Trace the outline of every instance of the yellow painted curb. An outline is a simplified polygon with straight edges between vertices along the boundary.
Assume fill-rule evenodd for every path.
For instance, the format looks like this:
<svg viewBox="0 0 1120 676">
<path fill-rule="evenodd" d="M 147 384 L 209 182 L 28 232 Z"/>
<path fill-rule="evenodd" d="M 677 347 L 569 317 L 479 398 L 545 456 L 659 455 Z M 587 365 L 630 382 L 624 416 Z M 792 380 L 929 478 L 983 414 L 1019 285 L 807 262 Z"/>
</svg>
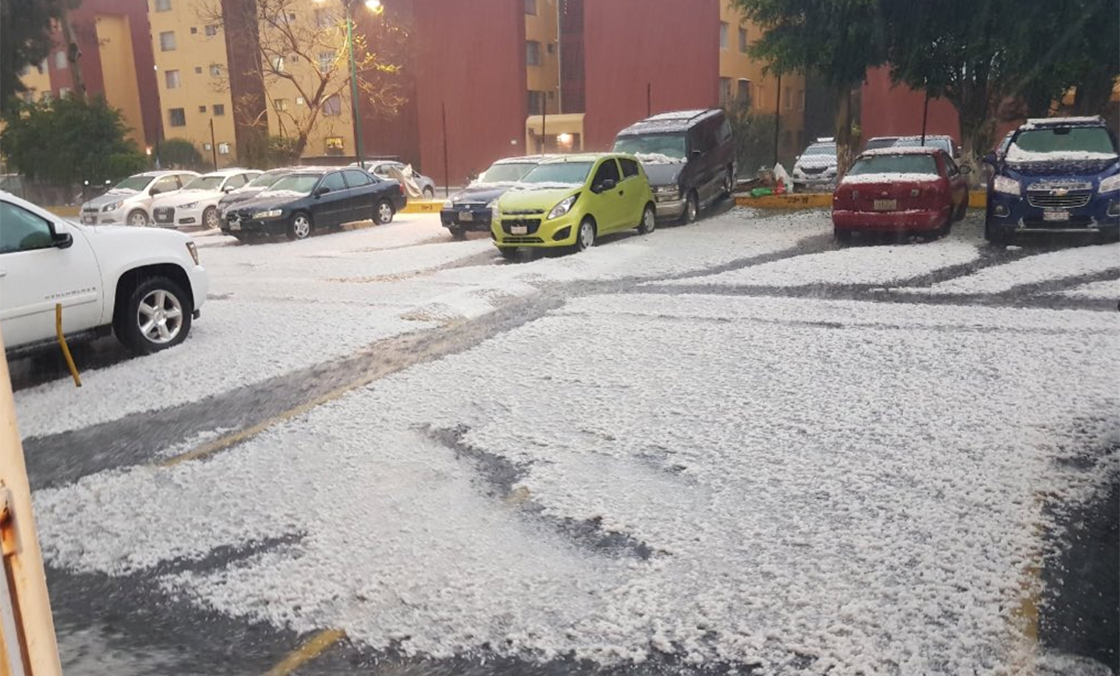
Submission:
<svg viewBox="0 0 1120 676">
<path fill-rule="evenodd" d="M 971 191 L 969 197 L 969 207 L 977 209 L 986 209 L 986 191 Z"/>
<path fill-rule="evenodd" d="M 420 200 L 416 201 L 410 200 L 406 206 L 399 213 L 439 213 L 442 207 L 443 201 L 432 201 Z"/>
<path fill-rule="evenodd" d="M 80 206 L 47 206 L 46 209 L 57 216 L 64 218 L 78 218 L 80 211 Z"/>
</svg>

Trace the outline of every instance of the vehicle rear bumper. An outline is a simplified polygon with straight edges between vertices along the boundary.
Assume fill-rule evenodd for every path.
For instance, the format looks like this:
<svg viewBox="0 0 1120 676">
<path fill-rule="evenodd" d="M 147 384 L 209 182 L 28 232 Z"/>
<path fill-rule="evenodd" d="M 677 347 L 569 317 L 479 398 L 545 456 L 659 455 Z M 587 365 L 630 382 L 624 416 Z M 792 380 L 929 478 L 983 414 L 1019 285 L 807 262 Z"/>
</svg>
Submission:
<svg viewBox="0 0 1120 676">
<path fill-rule="evenodd" d="M 935 230 L 943 225 L 951 215 L 949 208 L 935 210 L 926 210 L 883 212 L 876 212 L 841 210 L 834 210 L 832 216 L 834 227 L 844 230 L 890 231 L 907 230 L 922 231 Z"/>
</svg>

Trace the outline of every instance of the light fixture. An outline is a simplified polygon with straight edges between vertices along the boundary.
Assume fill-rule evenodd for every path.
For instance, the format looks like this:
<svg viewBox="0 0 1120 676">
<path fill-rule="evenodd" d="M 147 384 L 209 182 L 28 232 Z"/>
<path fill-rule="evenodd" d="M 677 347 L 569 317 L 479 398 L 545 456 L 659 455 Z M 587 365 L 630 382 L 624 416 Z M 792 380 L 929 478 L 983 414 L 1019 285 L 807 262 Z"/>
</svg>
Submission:
<svg viewBox="0 0 1120 676">
<path fill-rule="evenodd" d="M 573 135 L 569 133 L 562 133 L 557 136 L 557 140 L 560 144 L 565 145 L 570 145 L 573 140 Z"/>
<path fill-rule="evenodd" d="M 380 13 L 383 9 L 382 5 L 381 0 L 365 0 L 365 4 L 368 9 L 376 13 Z"/>
</svg>

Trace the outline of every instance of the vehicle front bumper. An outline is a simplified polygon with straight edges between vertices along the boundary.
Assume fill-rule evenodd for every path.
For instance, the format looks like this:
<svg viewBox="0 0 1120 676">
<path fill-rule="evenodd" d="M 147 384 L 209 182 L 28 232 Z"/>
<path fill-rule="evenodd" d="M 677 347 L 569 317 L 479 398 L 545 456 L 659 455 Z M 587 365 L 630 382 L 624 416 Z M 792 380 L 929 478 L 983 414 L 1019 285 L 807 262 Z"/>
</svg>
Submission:
<svg viewBox="0 0 1120 676">
<path fill-rule="evenodd" d="M 575 245 L 578 232 L 578 225 L 583 217 L 583 213 L 570 213 L 555 219 L 545 220 L 545 214 L 525 215 L 498 215 L 491 221 L 491 236 L 496 246 L 503 248 L 529 247 L 544 248 Z M 525 233 L 514 234 L 514 229 L 520 225 L 526 228 Z"/>
<path fill-rule="evenodd" d="M 207 271 L 202 265 L 194 265 L 188 269 L 188 276 L 190 280 L 192 293 L 194 301 L 195 319 L 200 315 L 199 310 L 206 300 L 209 287 L 209 283 Z"/>
<path fill-rule="evenodd" d="M 222 220 L 221 230 L 223 234 L 231 235 L 250 234 L 281 234 L 286 232 L 288 222 L 286 216 L 278 218 L 268 219 L 235 218 L 231 220 L 228 216 Z"/>
<path fill-rule="evenodd" d="M 933 231 L 942 226 L 951 216 L 951 206 L 940 209 L 903 211 L 869 211 L 833 210 L 832 218 L 835 228 L 842 230 L 876 231 L 885 232 L 908 231 Z"/>
<path fill-rule="evenodd" d="M 187 209 L 180 207 L 161 207 L 153 210 L 153 220 L 156 225 L 161 227 L 194 228 L 204 225 L 203 218 L 206 206 Z"/>
<path fill-rule="evenodd" d="M 490 230 L 491 226 L 492 214 L 489 208 L 464 207 L 452 209 L 442 209 L 440 213 L 441 223 L 444 227 L 449 229 L 454 228 L 463 230 L 483 232 Z"/>
<path fill-rule="evenodd" d="M 659 201 L 655 198 L 655 205 L 656 217 L 659 219 L 676 219 L 681 217 L 684 213 L 686 205 L 686 200 L 682 199 L 678 199 Z"/>
<path fill-rule="evenodd" d="M 123 209 L 112 210 L 107 212 L 83 210 L 80 213 L 80 222 L 85 225 L 95 225 L 124 224 L 126 221 L 126 215 Z"/>
<path fill-rule="evenodd" d="M 809 175 L 799 175 L 795 174 L 791 176 L 792 182 L 796 185 L 807 187 L 822 187 L 835 186 L 838 177 L 834 173 L 830 175 L 823 174 Z"/>
<path fill-rule="evenodd" d="M 987 222 L 990 228 L 1001 230 L 1004 234 L 1025 233 L 1095 233 L 1120 231 L 1120 191 L 1103 194 L 1094 193 L 1084 206 L 1069 208 L 1052 208 L 1048 209 L 1032 206 L 1024 195 L 1010 195 L 989 189 L 987 204 Z"/>
</svg>

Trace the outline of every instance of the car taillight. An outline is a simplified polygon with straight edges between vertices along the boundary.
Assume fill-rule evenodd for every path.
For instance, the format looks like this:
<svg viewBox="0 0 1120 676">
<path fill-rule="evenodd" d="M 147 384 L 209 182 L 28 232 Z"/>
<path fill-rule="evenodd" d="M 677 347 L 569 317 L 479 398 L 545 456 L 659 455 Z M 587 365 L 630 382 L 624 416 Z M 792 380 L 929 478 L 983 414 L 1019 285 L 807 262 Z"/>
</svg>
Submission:
<svg viewBox="0 0 1120 676">
<path fill-rule="evenodd" d="M 403 184 L 398 184 L 398 188 L 401 195 L 404 196 L 405 194 L 405 190 Z"/>
</svg>

